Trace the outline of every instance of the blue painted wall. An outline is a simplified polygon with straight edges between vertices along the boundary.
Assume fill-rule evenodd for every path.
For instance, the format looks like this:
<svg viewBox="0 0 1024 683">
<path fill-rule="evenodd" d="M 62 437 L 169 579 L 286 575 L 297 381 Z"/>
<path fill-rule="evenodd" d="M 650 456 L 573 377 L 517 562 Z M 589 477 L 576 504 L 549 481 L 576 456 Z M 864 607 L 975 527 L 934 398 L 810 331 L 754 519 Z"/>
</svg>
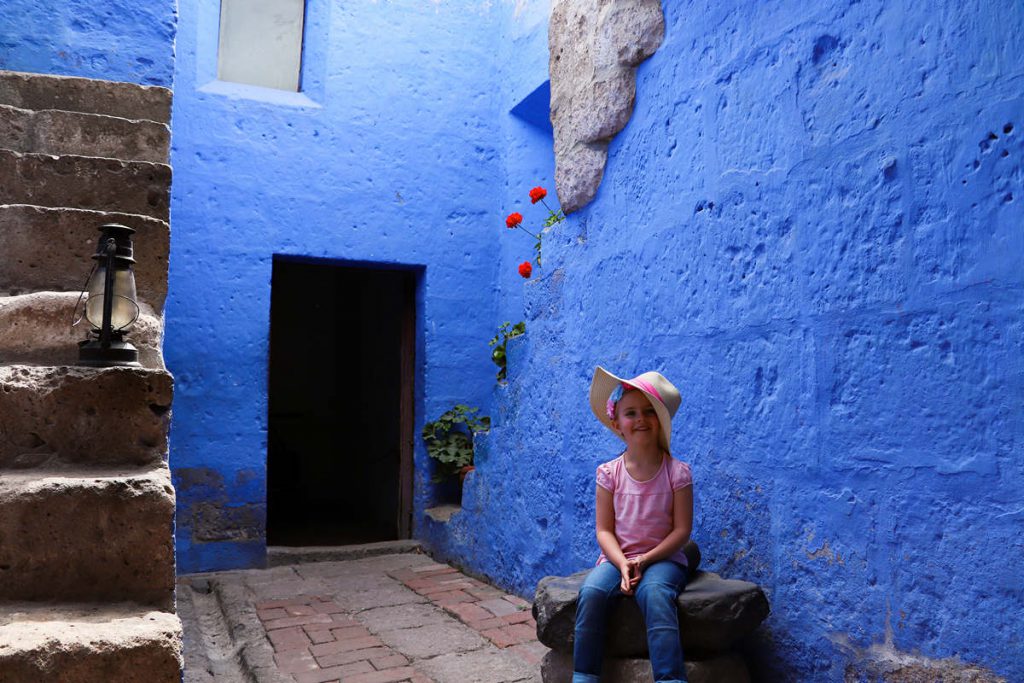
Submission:
<svg viewBox="0 0 1024 683">
<path fill-rule="evenodd" d="M 0 9 L 0 69 L 103 79 L 171 87 L 174 69 L 174 43 L 177 17 L 176 0 L 147 0 L 143 2 L 128 0 L 107 0 L 103 2 L 88 0 L 4 0 Z"/>
<path fill-rule="evenodd" d="M 513 272 L 530 248 L 497 224 L 491 230 L 503 240 L 499 300 L 503 319 L 527 319 L 528 335 L 513 350 L 508 386 L 494 389 L 493 432 L 479 440 L 480 463 L 468 480 L 463 510 L 445 525 L 430 523 L 423 532 L 442 553 L 528 596 L 541 575 L 576 571 L 593 563 L 594 466 L 616 455 L 619 444 L 590 414 L 585 395 L 596 363 L 629 375 L 656 368 L 678 383 L 685 399 L 675 422 L 675 455 L 693 464 L 697 503 L 696 536 L 711 570 L 762 584 L 774 610 L 751 651 L 764 680 L 868 680 L 868 659 L 885 654 L 975 663 L 1012 680 L 1024 680 L 1024 543 L 1021 539 L 1024 429 L 1024 53 L 1017 38 L 1024 29 L 1024 7 L 1018 3 L 942 2 L 915 9 L 882 2 L 776 3 L 665 2 L 667 29 L 663 47 L 639 69 L 636 113 L 613 145 L 597 200 L 557 228 L 547 242 L 545 268 L 525 285 Z M 551 138 L 507 113 L 541 81 L 547 39 L 542 9 L 530 4 L 505 22 L 502 115 L 505 208 L 533 217 L 524 193 L 551 180 Z"/>
<path fill-rule="evenodd" d="M 478 469 L 468 477 L 462 511 L 444 525 L 423 515 L 432 500 L 427 461 L 417 442 L 415 530 L 436 552 L 527 596 L 544 574 L 572 572 L 593 563 L 593 468 L 616 454 L 618 444 L 590 415 L 585 396 L 595 363 L 629 374 L 656 367 L 678 383 L 685 398 L 674 428 L 676 456 L 691 462 L 697 483 L 697 537 L 709 569 L 764 585 L 774 611 L 751 650 L 764 680 L 833 680 L 863 676 L 867 651 L 978 663 L 1012 680 L 1024 679 L 1021 588 L 1024 409 L 1024 238 L 1021 207 L 1024 57 L 1015 40 L 1024 27 L 1022 6 L 945 2 L 915 11 L 877 1 L 823 3 L 809 15 L 805 3 L 666 3 L 666 42 L 639 70 L 635 117 L 611 147 L 604 183 L 595 202 L 550 233 L 544 267 L 527 283 L 514 270 L 529 254 L 530 241 L 501 227 L 505 213 L 519 209 L 535 227 L 544 215 L 526 200 L 530 186 L 552 186 L 551 134 L 533 114 L 547 78 L 547 3 L 309 3 L 302 94 L 278 93 L 215 81 L 216 13 L 191 0 L 182 3 L 175 108 L 174 234 L 166 348 L 178 381 L 171 454 L 179 498 L 179 562 L 183 571 L 259 565 L 264 553 L 267 339 L 271 258 L 274 253 L 421 267 L 416 428 L 458 400 L 488 406 L 496 427 L 478 441 Z M 484 344 L 501 321 L 526 319 L 529 335 L 510 344 L 510 383 L 496 387 Z M 196 537 L 196 519 L 219 521 L 220 537 Z"/>
<path fill-rule="evenodd" d="M 494 310 L 499 243 L 490 227 L 501 220 L 498 99 L 492 45 L 498 13 L 485 2 L 452 5 L 420 2 L 346 3 L 308 0 L 301 93 L 275 91 L 216 81 L 217 9 L 197 0 L 181 0 L 175 98 L 173 231 L 165 356 L 177 379 L 170 458 L 178 495 L 177 538 L 179 572 L 262 565 L 265 554 L 267 383 L 271 262 L 276 254 L 420 269 L 415 431 L 456 402 L 484 403 L 489 397 L 491 367 L 486 342 L 497 326 Z M 415 497 L 417 525 L 435 497 L 425 453 L 417 439 Z"/>
</svg>

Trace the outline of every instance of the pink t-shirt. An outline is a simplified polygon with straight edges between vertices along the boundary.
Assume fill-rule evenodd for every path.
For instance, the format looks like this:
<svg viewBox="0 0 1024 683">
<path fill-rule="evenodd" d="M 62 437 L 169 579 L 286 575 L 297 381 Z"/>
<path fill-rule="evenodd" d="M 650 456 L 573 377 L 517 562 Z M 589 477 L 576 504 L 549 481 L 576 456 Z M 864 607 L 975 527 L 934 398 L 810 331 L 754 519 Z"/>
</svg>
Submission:
<svg viewBox="0 0 1024 683">
<path fill-rule="evenodd" d="M 673 492 L 693 484 L 689 465 L 671 457 L 665 457 L 657 475 L 646 481 L 637 481 L 628 474 L 623 455 L 597 467 L 597 485 L 612 493 L 615 518 L 615 534 L 624 555 L 628 558 L 643 554 L 658 545 L 673 529 Z M 681 549 L 669 558 L 685 566 L 687 562 L 685 555 Z M 602 551 L 597 564 L 608 561 Z"/>
</svg>

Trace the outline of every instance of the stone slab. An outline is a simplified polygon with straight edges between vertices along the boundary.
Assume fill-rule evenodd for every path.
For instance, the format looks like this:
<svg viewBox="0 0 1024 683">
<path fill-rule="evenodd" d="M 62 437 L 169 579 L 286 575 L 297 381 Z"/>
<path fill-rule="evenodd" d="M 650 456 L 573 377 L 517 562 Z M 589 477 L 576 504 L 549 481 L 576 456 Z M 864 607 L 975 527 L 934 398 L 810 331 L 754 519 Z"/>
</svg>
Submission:
<svg viewBox="0 0 1024 683">
<path fill-rule="evenodd" d="M 0 367 L 0 468 L 23 468 L 50 465 L 61 462 L 96 466 L 143 465 L 163 462 L 166 456 L 173 378 L 165 371 L 125 367 L 103 369 L 63 366 L 56 367 L 13 365 Z"/>
<path fill-rule="evenodd" d="M 0 148 L 19 152 L 55 155 L 75 155 L 116 159 L 168 163 L 170 132 L 167 125 L 145 120 L 132 120 L 109 116 L 54 110 L 35 111 L 0 104 Z"/>
<path fill-rule="evenodd" d="M 626 125 L 632 113 L 635 95 L 635 67 L 658 49 L 664 36 L 664 20 L 660 0 L 554 0 L 549 25 L 549 63 L 551 94 L 550 113 L 554 130 L 556 166 L 555 181 L 561 207 L 566 215 L 582 208 L 594 198 L 603 175 L 609 141 Z"/>
<path fill-rule="evenodd" d="M 134 228 L 135 286 L 139 301 L 149 304 L 155 311 L 162 312 L 167 294 L 167 259 L 170 248 L 170 228 L 165 221 L 135 214 L 34 206 L 23 204 L 0 205 L 0 253 L 4 254 L 4 266 L 0 271 L 0 293 L 15 294 L 46 291 L 59 292 L 81 292 L 92 265 L 100 226 L 106 223 L 120 223 Z"/>
<path fill-rule="evenodd" d="M 378 636 L 386 644 L 411 659 L 422 659 L 455 652 L 466 652 L 486 647 L 489 643 L 474 630 L 448 619 L 449 623 L 431 623 L 412 628 L 404 628 L 379 632 Z"/>
<path fill-rule="evenodd" d="M 735 654 L 727 654 L 705 660 L 688 660 L 685 664 L 688 683 L 750 683 L 749 669 L 742 658 Z M 637 658 L 608 658 L 603 662 L 600 683 L 649 683 L 654 680 L 650 660 Z M 572 654 L 549 651 L 544 657 L 541 667 L 543 683 L 572 683 Z"/>
<path fill-rule="evenodd" d="M 77 363 L 79 350 L 78 343 L 87 338 L 91 327 L 85 319 L 75 327 L 71 327 L 71 317 L 78 303 L 78 315 L 83 307 L 78 302 L 79 294 L 72 292 L 37 292 L 18 296 L 8 297 L 0 296 L 0 364 L 72 365 Z M 128 331 L 127 339 L 140 351 L 139 360 L 143 367 L 164 370 L 162 354 L 163 322 L 143 303 L 144 308 L 139 318 Z"/>
<path fill-rule="evenodd" d="M 267 554 L 268 566 L 279 566 L 300 563 L 346 561 L 389 554 L 422 552 L 422 544 L 417 540 L 402 540 L 340 546 L 318 547 L 313 546 L 299 547 L 269 547 Z"/>
<path fill-rule="evenodd" d="M 4 266 L 0 271 L 0 293 L 17 294 L 36 291 L 81 291 L 91 268 L 101 225 L 108 223 L 119 223 L 134 228 L 134 271 L 139 301 L 147 303 L 156 312 L 162 312 L 167 289 L 168 263 L 170 232 L 167 222 L 150 217 L 132 214 L 18 204 L 0 205 L 0 251 L 4 256 Z"/>
<path fill-rule="evenodd" d="M 173 526 L 174 494 L 166 464 L 155 468 L 130 474 L 105 471 L 5 471 L 0 479 L 0 600 L 128 601 L 173 610 L 174 568 Z"/>
<path fill-rule="evenodd" d="M 735 643 L 752 632 L 769 615 L 769 604 L 762 590 L 755 584 L 744 581 L 723 579 L 715 573 L 698 571 L 678 598 L 680 629 L 684 651 L 699 657 L 729 651 Z M 534 612 L 539 640 L 550 648 L 564 652 L 572 651 L 576 601 L 579 588 L 588 572 L 584 571 L 567 577 L 545 577 L 538 583 L 534 605 Z M 614 657 L 642 657 L 647 655 L 646 637 L 641 613 L 634 598 L 624 598 L 610 611 L 607 653 Z"/>
<path fill-rule="evenodd" d="M 172 93 L 166 88 L 84 78 L 48 75 L 9 71 L 0 71 L 0 103 L 27 109 L 42 110 L 51 109 L 108 115 L 131 119 L 144 119 L 166 124 L 170 122 Z"/>
<path fill-rule="evenodd" d="M 6 604 L 0 618 L 0 680 L 13 682 L 60 681 L 78 683 L 179 683 L 181 678 L 181 623 L 174 614 L 126 606 Z"/>
<path fill-rule="evenodd" d="M 172 170 L 167 165 L 140 161 L 126 161 L 74 155 L 56 156 L 41 154 L 26 154 L 0 149 L 0 204 L 29 204 L 53 207 L 65 207 L 139 214 L 167 221 L 169 216 L 169 194 Z"/>
<path fill-rule="evenodd" d="M 540 681 L 540 673 L 537 669 L 506 650 L 502 650 L 489 646 L 472 652 L 452 653 L 414 662 L 416 669 L 424 673 L 435 683 L 512 683 Z"/>
</svg>

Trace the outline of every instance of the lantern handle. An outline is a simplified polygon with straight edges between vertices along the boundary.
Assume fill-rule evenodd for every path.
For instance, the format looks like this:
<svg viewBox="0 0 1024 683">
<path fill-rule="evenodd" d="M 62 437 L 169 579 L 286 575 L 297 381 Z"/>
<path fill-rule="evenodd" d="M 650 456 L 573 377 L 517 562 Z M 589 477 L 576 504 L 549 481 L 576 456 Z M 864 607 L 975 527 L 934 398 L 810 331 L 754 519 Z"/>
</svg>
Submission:
<svg viewBox="0 0 1024 683">
<path fill-rule="evenodd" d="M 98 266 L 98 262 L 94 262 L 93 266 L 86 278 L 85 282 L 80 290 L 79 297 L 72 311 L 72 320 L 71 327 L 73 328 L 79 324 L 85 317 L 86 313 L 86 307 L 83 305 L 81 315 L 75 318 L 80 304 L 81 304 L 84 296 L 86 296 L 88 284 L 96 270 Z"/>
</svg>

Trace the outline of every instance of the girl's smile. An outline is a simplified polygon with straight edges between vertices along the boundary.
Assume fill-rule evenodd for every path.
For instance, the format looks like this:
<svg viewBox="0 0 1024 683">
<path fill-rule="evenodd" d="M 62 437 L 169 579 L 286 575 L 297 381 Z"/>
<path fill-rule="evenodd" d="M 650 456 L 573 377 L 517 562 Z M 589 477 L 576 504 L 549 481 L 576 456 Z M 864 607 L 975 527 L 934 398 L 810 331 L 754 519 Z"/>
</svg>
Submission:
<svg viewBox="0 0 1024 683">
<path fill-rule="evenodd" d="M 652 435 L 655 439 L 660 430 L 660 425 L 657 413 L 651 403 L 642 392 L 633 390 L 626 393 L 617 403 L 615 423 L 617 427 L 629 443 L 632 437 L 637 440 L 645 440 Z"/>
</svg>

